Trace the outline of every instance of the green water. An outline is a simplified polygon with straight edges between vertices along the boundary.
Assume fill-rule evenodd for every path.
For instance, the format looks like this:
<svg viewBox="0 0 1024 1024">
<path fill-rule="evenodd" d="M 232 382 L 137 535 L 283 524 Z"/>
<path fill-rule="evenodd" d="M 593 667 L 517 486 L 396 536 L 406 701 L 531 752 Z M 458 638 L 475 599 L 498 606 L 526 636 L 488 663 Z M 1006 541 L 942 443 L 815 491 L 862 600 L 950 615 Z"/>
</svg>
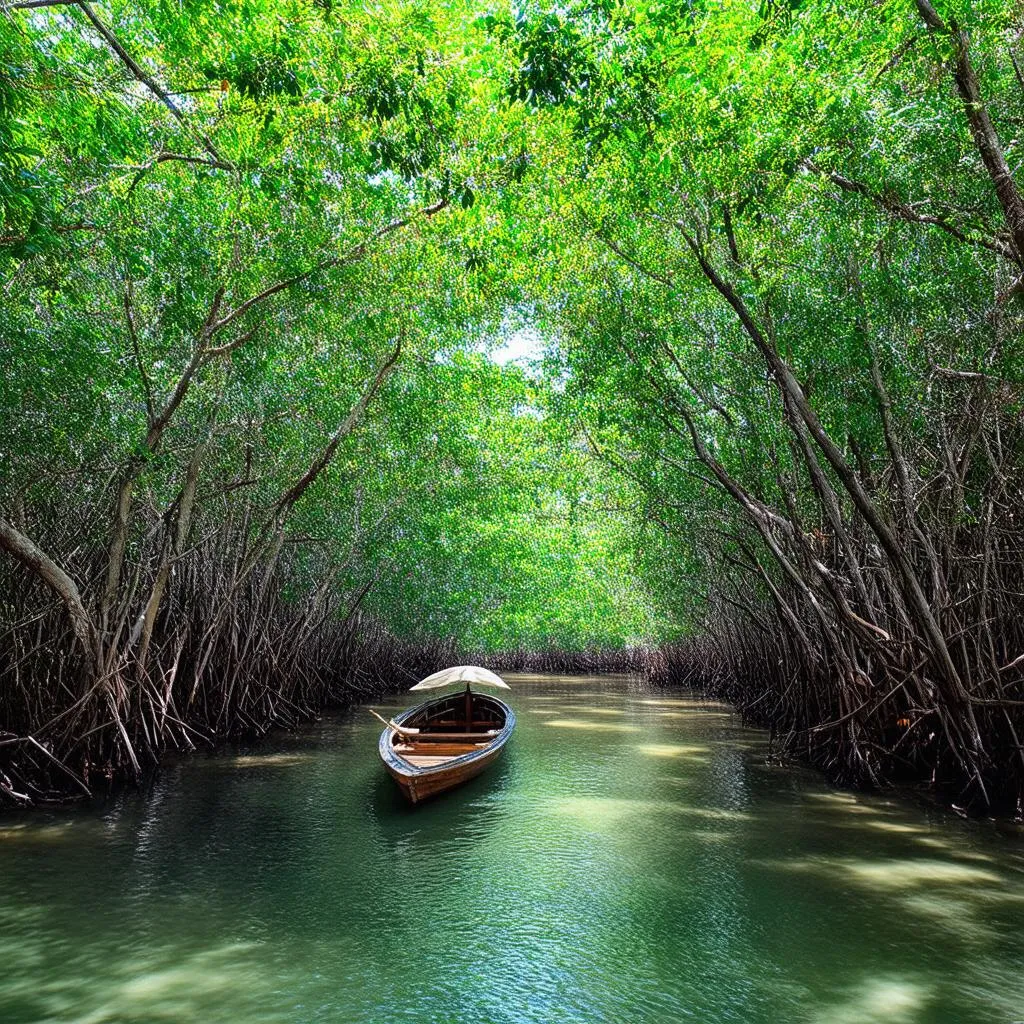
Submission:
<svg viewBox="0 0 1024 1024">
<path fill-rule="evenodd" d="M 377 723 L 366 713 L 327 719 L 308 732 L 241 755 L 197 756 L 169 769 L 149 796 L 132 795 L 104 811 L 0 820 L 0 1022 L 318 1022 L 452 1024 L 599 1022 L 626 1024 L 996 1022 L 1024 1021 L 1024 839 L 903 802 L 831 791 L 814 773 L 766 765 L 764 734 L 745 728 L 724 706 L 649 691 L 622 678 L 509 677 L 520 722 L 501 763 L 461 790 L 414 810 L 404 806 L 376 758 Z"/>
</svg>

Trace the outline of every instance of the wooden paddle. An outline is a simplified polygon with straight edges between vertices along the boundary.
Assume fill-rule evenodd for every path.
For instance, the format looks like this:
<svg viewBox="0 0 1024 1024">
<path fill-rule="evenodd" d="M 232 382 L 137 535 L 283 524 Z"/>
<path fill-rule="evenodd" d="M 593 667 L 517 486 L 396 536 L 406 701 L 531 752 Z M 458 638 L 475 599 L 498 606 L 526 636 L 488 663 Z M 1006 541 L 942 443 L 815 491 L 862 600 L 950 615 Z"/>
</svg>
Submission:
<svg viewBox="0 0 1024 1024">
<path fill-rule="evenodd" d="M 409 735 L 415 735 L 421 731 L 415 728 L 400 726 L 392 720 L 387 720 L 370 707 L 366 709 L 380 721 L 387 726 L 402 734 Z"/>
<path fill-rule="evenodd" d="M 475 741 L 481 740 L 490 741 L 501 732 L 498 728 L 483 732 L 461 733 L 424 733 L 418 728 L 400 726 L 392 720 L 387 720 L 370 707 L 366 709 L 381 722 L 402 735 L 419 736 L 422 741 L 444 741 L 453 739 Z"/>
</svg>

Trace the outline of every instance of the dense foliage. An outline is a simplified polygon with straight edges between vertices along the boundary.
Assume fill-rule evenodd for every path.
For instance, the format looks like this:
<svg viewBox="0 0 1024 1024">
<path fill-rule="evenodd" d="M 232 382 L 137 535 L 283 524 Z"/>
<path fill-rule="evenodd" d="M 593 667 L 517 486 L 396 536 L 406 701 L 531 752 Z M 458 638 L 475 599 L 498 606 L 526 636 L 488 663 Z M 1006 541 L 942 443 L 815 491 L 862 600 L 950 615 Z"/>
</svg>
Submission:
<svg viewBox="0 0 1024 1024">
<path fill-rule="evenodd" d="M 1005 2 L 667 3 L 641 0 L 513 6 L 253 0 L 151 4 L 6 1 L 0 14 L 0 262 L 5 370 L 0 398 L 0 545 L 5 551 L 0 683 L 6 799 L 31 802 L 96 772 L 137 772 L 168 746 L 294 720 L 372 676 L 461 649 L 526 661 L 600 651 L 716 689 L 778 729 L 788 746 L 848 781 L 927 780 L 974 806 L 1019 804 L 1024 778 L 1020 496 L 1024 202 L 1013 175 L 1024 97 L 1019 18 Z M 540 333 L 544 351 L 523 364 L 493 358 L 494 350 Z"/>
</svg>

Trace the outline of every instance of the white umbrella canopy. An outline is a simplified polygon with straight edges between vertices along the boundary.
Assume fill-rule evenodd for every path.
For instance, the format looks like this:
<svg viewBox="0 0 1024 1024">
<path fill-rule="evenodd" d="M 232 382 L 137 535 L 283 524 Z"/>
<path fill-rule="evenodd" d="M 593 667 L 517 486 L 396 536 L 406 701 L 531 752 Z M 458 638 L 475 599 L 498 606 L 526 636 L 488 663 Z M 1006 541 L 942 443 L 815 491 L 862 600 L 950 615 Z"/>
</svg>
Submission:
<svg viewBox="0 0 1024 1024">
<path fill-rule="evenodd" d="M 498 675 L 486 669 L 476 666 L 456 666 L 435 673 L 425 678 L 410 689 L 414 690 L 426 690 L 440 688 L 456 682 L 463 682 L 504 689 L 511 689 Z"/>
</svg>

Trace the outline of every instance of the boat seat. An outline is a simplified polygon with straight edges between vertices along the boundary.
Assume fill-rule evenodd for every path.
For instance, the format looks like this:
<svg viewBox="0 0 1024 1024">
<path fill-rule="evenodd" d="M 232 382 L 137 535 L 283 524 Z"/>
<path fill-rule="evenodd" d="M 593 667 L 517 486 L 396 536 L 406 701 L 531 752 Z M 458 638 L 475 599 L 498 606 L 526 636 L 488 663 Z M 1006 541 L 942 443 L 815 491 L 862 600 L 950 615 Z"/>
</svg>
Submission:
<svg viewBox="0 0 1024 1024">
<path fill-rule="evenodd" d="M 396 744 L 393 748 L 395 752 L 407 758 L 409 754 L 429 756 L 443 756 L 447 757 L 460 756 L 486 747 L 487 743 L 479 743 L 457 744 L 453 743 L 441 744 L 430 744 L 406 743 L 404 744 Z"/>
<path fill-rule="evenodd" d="M 440 727 L 449 727 L 453 729 L 460 729 L 465 728 L 465 720 L 453 719 L 430 719 L 427 724 Z M 499 723 L 491 717 L 487 719 L 474 719 L 472 723 L 472 727 L 496 727 Z"/>
<path fill-rule="evenodd" d="M 415 742 L 451 742 L 466 741 L 470 742 L 489 741 L 499 734 L 499 728 L 486 732 L 436 732 L 402 733 L 401 735 L 409 737 Z"/>
</svg>

